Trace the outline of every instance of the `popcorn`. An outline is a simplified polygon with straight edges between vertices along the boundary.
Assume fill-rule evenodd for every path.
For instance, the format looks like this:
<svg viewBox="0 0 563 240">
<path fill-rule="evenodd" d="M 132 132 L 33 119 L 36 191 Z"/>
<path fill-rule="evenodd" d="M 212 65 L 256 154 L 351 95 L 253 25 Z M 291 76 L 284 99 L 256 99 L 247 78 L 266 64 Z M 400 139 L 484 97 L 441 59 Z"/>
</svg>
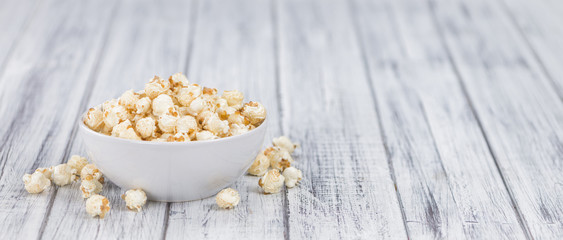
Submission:
<svg viewBox="0 0 563 240">
<path fill-rule="evenodd" d="M 136 122 L 135 129 L 139 135 L 143 138 L 153 137 L 156 133 L 156 122 L 153 118 L 149 117 L 145 117 L 145 118 L 140 119 Z"/>
<path fill-rule="evenodd" d="M 128 191 L 120 197 L 124 200 L 125 200 L 127 208 L 131 210 L 139 212 L 145 204 L 147 199 L 146 193 L 143 190 L 139 189 L 133 189 Z"/>
<path fill-rule="evenodd" d="M 82 171 L 83 167 L 87 165 L 88 164 L 88 160 L 84 157 L 82 157 L 78 155 L 73 155 L 67 162 L 68 165 L 72 168 L 76 170 L 76 173 L 80 173 Z"/>
<path fill-rule="evenodd" d="M 212 132 L 204 130 L 197 133 L 196 136 L 197 141 L 201 141 L 208 140 L 216 139 L 219 138 L 212 133 Z"/>
<path fill-rule="evenodd" d="M 85 124 L 91 129 L 95 131 L 98 131 L 101 127 L 103 123 L 103 112 L 97 108 L 90 108 L 86 115 L 84 119 L 84 124 Z"/>
<path fill-rule="evenodd" d="M 80 188 L 82 192 L 83 198 L 88 198 L 95 194 L 101 193 L 103 185 L 98 181 L 99 180 L 94 179 L 92 175 L 88 175 L 82 180 Z"/>
<path fill-rule="evenodd" d="M 253 163 L 247 171 L 249 174 L 257 176 L 261 176 L 265 174 L 270 166 L 270 160 L 264 154 L 262 150 L 255 159 Z"/>
<path fill-rule="evenodd" d="M 264 149 L 264 154 L 270 159 L 270 163 L 271 167 L 279 170 L 283 170 L 286 168 L 290 167 L 293 162 L 293 159 L 288 151 L 282 148 L 278 147 L 270 147 L 265 150 Z"/>
<path fill-rule="evenodd" d="M 93 179 L 97 180 L 101 183 L 104 183 L 104 179 L 102 176 L 102 174 L 97 167 L 93 164 L 87 164 L 87 165 L 83 167 L 81 172 L 80 173 L 81 179 L 84 180 L 85 180 L 87 176 L 91 175 L 93 178 Z"/>
<path fill-rule="evenodd" d="M 93 217 L 99 216 L 102 220 L 105 216 L 109 211 L 111 207 L 110 206 L 109 201 L 106 197 L 96 194 L 88 198 L 86 202 L 86 212 Z"/>
<path fill-rule="evenodd" d="M 245 104 L 242 110 L 242 115 L 243 115 L 249 118 L 251 124 L 255 125 L 256 126 L 260 125 L 265 119 L 266 115 L 266 111 L 263 105 L 257 102 L 252 101 L 246 104 Z"/>
<path fill-rule="evenodd" d="M 173 108 L 174 108 L 174 103 L 172 99 L 169 95 L 165 94 L 161 94 L 153 100 L 152 105 L 152 111 L 155 116 L 161 116 L 165 114 L 168 114 L 170 110 L 168 109 Z"/>
<path fill-rule="evenodd" d="M 126 108 L 127 109 L 134 109 L 135 107 L 136 102 L 140 99 L 139 98 L 136 93 L 132 90 L 128 90 L 121 95 L 118 100 L 119 105 L 120 105 Z"/>
<path fill-rule="evenodd" d="M 289 167 L 285 169 L 282 174 L 285 178 L 285 183 L 286 187 L 291 188 L 293 188 L 302 178 L 302 172 L 296 168 L 294 167 Z"/>
<path fill-rule="evenodd" d="M 93 130 L 103 134 L 126 139 L 163 142 L 168 141 L 177 141 L 208 140 L 244 134 L 260 125 L 265 120 L 266 112 L 264 106 L 257 102 L 251 102 L 244 104 L 244 95 L 239 91 L 235 90 L 223 92 L 222 96 L 216 94 L 219 91 L 215 88 L 203 87 L 197 84 L 190 84 L 184 74 L 178 72 L 167 79 L 155 76 L 146 84 L 144 89 L 140 91 L 127 90 L 119 98 L 105 101 L 100 109 L 94 108 L 90 109 L 83 120 L 86 125 Z"/>
<path fill-rule="evenodd" d="M 279 170 L 275 169 L 271 169 L 263 176 L 260 179 L 258 183 L 265 193 L 276 193 L 280 192 L 284 185 L 285 178 L 284 176 L 280 174 Z"/>
<path fill-rule="evenodd" d="M 273 141 L 272 140 L 274 146 L 279 147 L 288 151 L 290 154 L 293 153 L 296 148 L 300 146 L 299 145 L 292 142 L 291 141 L 288 137 L 284 136 L 280 136 L 282 137 L 274 138 Z"/>
<path fill-rule="evenodd" d="M 159 96 L 159 95 L 167 92 L 170 88 L 170 82 L 161 78 L 157 76 L 154 76 L 150 81 L 150 82 L 145 85 L 145 93 L 150 99 L 154 99 Z"/>
<path fill-rule="evenodd" d="M 63 186 L 68 184 L 76 180 L 77 178 L 77 173 L 76 169 L 74 169 L 67 164 L 60 164 L 58 165 L 51 168 L 53 168 L 52 172 L 52 177 L 53 183 L 59 186 Z"/>
<path fill-rule="evenodd" d="M 34 171 L 37 172 L 38 172 L 43 174 L 47 179 L 52 180 L 52 173 L 53 169 L 51 168 L 39 168 Z"/>
<path fill-rule="evenodd" d="M 239 193 L 235 190 L 231 188 L 226 188 L 219 192 L 216 196 L 216 202 L 219 207 L 225 209 L 230 209 L 235 207 L 240 201 L 240 197 Z"/>
<path fill-rule="evenodd" d="M 51 186 L 51 181 L 41 172 L 37 171 L 32 174 L 25 174 L 23 177 L 23 181 L 25 185 L 25 189 L 30 193 L 40 193 L 46 190 L 49 190 Z"/>
<path fill-rule="evenodd" d="M 229 106 L 230 106 L 236 109 L 237 110 L 241 109 L 243 106 L 243 102 L 244 96 L 242 92 L 235 90 L 231 90 L 233 91 L 224 91 L 222 95 L 223 98 L 227 100 Z"/>
</svg>

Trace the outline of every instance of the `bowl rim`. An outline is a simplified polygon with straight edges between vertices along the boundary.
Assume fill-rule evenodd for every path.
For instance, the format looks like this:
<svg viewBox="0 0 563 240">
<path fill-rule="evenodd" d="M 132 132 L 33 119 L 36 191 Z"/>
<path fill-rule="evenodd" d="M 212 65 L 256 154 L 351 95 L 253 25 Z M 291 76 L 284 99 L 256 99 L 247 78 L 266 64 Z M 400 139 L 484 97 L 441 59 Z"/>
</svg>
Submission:
<svg viewBox="0 0 563 240">
<path fill-rule="evenodd" d="M 265 118 L 261 125 L 245 133 L 238 135 L 209 140 L 199 141 L 177 142 L 160 142 L 154 141 L 136 140 L 120 138 L 103 134 L 95 131 L 86 126 L 83 120 L 88 112 L 88 110 L 82 114 L 79 120 L 79 128 L 82 129 L 82 132 L 110 140 L 121 142 L 138 144 L 145 145 L 168 146 L 177 145 L 197 145 L 215 143 L 229 141 L 233 141 L 237 140 L 246 136 L 257 132 L 257 131 L 267 127 L 269 117 L 267 112 Z"/>
</svg>

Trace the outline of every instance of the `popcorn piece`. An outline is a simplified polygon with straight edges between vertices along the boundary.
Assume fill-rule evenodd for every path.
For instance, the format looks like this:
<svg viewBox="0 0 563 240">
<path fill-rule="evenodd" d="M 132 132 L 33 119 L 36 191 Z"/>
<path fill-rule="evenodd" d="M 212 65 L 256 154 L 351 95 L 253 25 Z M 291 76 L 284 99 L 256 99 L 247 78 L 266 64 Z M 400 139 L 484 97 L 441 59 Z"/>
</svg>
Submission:
<svg viewBox="0 0 563 240">
<path fill-rule="evenodd" d="M 207 95 L 212 96 L 217 94 L 217 89 L 215 88 L 210 88 L 204 87 L 202 92 L 203 92 L 204 95 Z"/>
<path fill-rule="evenodd" d="M 190 134 L 197 131 L 198 129 L 198 124 L 195 118 L 191 116 L 183 116 L 178 119 L 176 123 L 176 132 L 179 133 L 186 133 Z"/>
<path fill-rule="evenodd" d="M 87 165 L 88 164 L 88 160 L 84 157 L 82 157 L 78 155 L 73 155 L 67 162 L 68 165 L 72 168 L 76 170 L 76 173 L 80 173 L 83 167 Z"/>
<path fill-rule="evenodd" d="M 229 125 L 228 121 L 224 120 L 222 120 L 215 114 L 214 114 L 206 120 L 203 128 L 215 134 L 215 135 L 222 136 L 228 133 L 229 129 Z"/>
<path fill-rule="evenodd" d="M 80 173 L 81 179 L 84 180 L 85 180 L 88 175 L 90 175 L 94 178 L 93 179 L 97 180 L 101 183 L 104 183 L 104 179 L 102 176 L 102 174 L 97 167 L 93 164 L 87 164 L 87 165 L 83 167 L 81 172 Z"/>
<path fill-rule="evenodd" d="M 217 139 L 218 137 L 211 132 L 209 131 L 204 130 L 197 133 L 196 136 L 197 141 L 201 141 L 208 140 Z"/>
<path fill-rule="evenodd" d="M 145 84 L 145 94 L 151 99 L 153 99 L 166 92 L 170 89 L 170 82 L 157 76 L 156 76 L 151 79 L 149 83 Z"/>
<path fill-rule="evenodd" d="M 112 136 L 113 136 L 126 139 L 137 140 L 141 140 L 141 139 L 137 134 L 133 128 L 132 124 L 131 124 L 130 120 L 125 120 L 125 121 L 115 126 L 112 131 Z"/>
<path fill-rule="evenodd" d="M 136 102 L 140 99 L 139 98 L 136 93 L 132 90 L 128 90 L 121 95 L 118 100 L 119 105 L 120 105 L 126 108 L 127 109 L 134 109 L 135 107 Z"/>
<path fill-rule="evenodd" d="M 51 186 L 51 181 L 42 173 L 37 171 L 32 174 L 26 174 L 23 176 L 23 180 L 25 185 L 25 189 L 30 193 L 40 193 L 44 191 L 45 190 L 49 190 Z"/>
<path fill-rule="evenodd" d="M 268 147 L 264 152 L 265 155 L 270 159 L 270 163 L 271 167 L 279 170 L 283 170 L 286 168 L 290 167 L 293 162 L 293 159 L 287 150 L 283 149 L 279 147 Z"/>
<path fill-rule="evenodd" d="M 88 198 L 95 194 L 101 193 L 103 185 L 98 181 L 99 180 L 94 179 L 92 175 L 88 175 L 82 180 L 80 188 L 82 192 L 83 198 Z"/>
<path fill-rule="evenodd" d="M 170 115 L 166 114 L 161 116 L 158 118 L 158 126 L 162 132 L 167 133 L 173 133 L 175 130 L 177 123 L 178 117 L 177 117 Z"/>
<path fill-rule="evenodd" d="M 231 91 L 224 91 L 222 95 L 223 98 L 227 100 L 229 106 L 230 106 L 236 109 L 237 110 L 241 109 L 243 106 L 243 101 L 244 97 L 243 93 L 237 90 L 233 90 Z"/>
<path fill-rule="evenodd" d="M 200 97 L 202 93 L 202 91 L 201 87 L 197 84 L 191 84 L 186 87 L 179 90 L 177 98 L 178 98 L 178 102 L 183 106 L 189 106 L 192 101 L 198 97 Z"/>
<path fill-rule="evenodd" d="M 238 124 L 230 124 L 229 132 L 229 136 L 234 136 L 243 134 L 249 131 L 249 129 L 246 125 Z"/>
<path fill-rule="evenodd" d="M 167 139 L 168 142 L 184 142 L 189 141 L 191 140 L 189 135 L 186 133 L 178 133 L 172 136 Z"/>
<path fill-rule="evenodd" d="M 96 194 L 90 197 L 86 202 L 86 212 L 93 217 L 99 216 L 102 220 L 105 216 L 109 211 L 111 207 L 110 206 L 109 201 L 106 197 Z"/>
<path fill-rule="evenodd" d="M 280 136 L 282 137 L 274 138 L 273 140 L 273 144 L 274 146 L 282 148 L 288 151 L 290 154 L 293 153 L 296 148 L 300 146 L 299 145 L 292 142 L 289 138 L 285 136 Z"/>
<path fill-rule="evenodd" d="M 251 124 L 256 125 L 256 126 L 260 124 L 265 120 L 266 116 L 266 111 L 263 105 L 257 102 L 252 101 L 246 104 L 245 104 L 242 111 L 242 115 L 243 115 L 249 118 Z"/>
<path fill-rule="evenodd" d="M 139 189 L 133 189 L 128 191 L 120 197 L 124 200 L 125 200 L 127 208 L 131 210 L 139 212 L 145 204 L 147 199 L 146 193 L 143 190 Z"/>
<path fill-rule="evenodd" d="M 240 201 L 240 197 L 239 193 L 235 190 L 231 188 L 226 188 L 219 192 L 216 196 L 216 202 L 219 207 L 225 209 L 230 209 L 235 207 Z"/>
<path fill-rule="evenodd" d="M 281 175 L 279 170 L 275 169 L 271 169 L 258 181 L 259 185 L 263 190 L 266 193 L 276 193 L 280 192 L 284 185 L 285 177 Z"/>
<path fill-rule="evenodd" d="M 136 114 L 143 114 L 148 113 L 151 107 L 152 103 L 150 98 L 146 97 L 140 99 L 135 103 L 135 107 L 134 109 Z"/>
<path fill-rule="evenodd" d="M 84 119 L 84 123 L 91 129 L 95 131 L 97 131 L 101 128 L 103 121 L 103 112 L 100 110 L 96 108 L 90 108 L 86 115 Z"/>
<path fill-rule="evenodd" d="M 156 132 L 157 127 L 156 126 L 156 122 L 153 118 L 149 117 L 145 117 L 137 121 L 135 127 L 137 132 L 142 138 L 146 138 L 154 136 Z"/>
<path fill-rule="evenodd" d="M 289 167 L 284 170 L 282 175 L 285 177 L 285 183 L 286 187 L 291 188 L 293 188 L 298 182 L 302 180 L 302 172 L 296 168 L 294 167 Z"/>
<path fill-rule="evenodd" d="M 123 106 L 118 105 L 111 108 L 106 111 L 104 108 L 104 121 L 105 125 L 109 127 L 113 127 L 120 123 L 120 122 L 124 121 L 128 119 L 128 114 L 126 110 Z"/>
<path fill-rule="evenodd" d="M 207 104 L 206 102 L 202 97 L 198 97 L 191 101 L 191 102 L 188 107 L 188 110 L 191 115 L 196 115 L 203 111 Z"/>
<path fill-rule="evenodd" d="M 183 86 L 188 86 L 189 83 L 187 78 L 183 73 L 179 72 L 171 76 L 170 75 L 169 81 L 172 82 L 170 83 L 176 87 Z"/>
<path fill-rule="evenodd" d="M 229 123 L 235 124 L 239 124 L 246 125 L 250 124 L 250 120 L 245 116 L 244 116 L 238 111 L 234 113 L 230 115 L 229 115 L 228 119 Z"/>
<path fill-rule="evenodd" d="M 53 169 L 51 168 L 39 168 L 35 170 L 35 172 L 39 172 L 43 174 L 47 179 L 52 180 L 52 173 Z"/>
<path fill-rule="evenodd" d="M 53 173 L 52 175 L 53 183 L 59 186 L 64 186 L 76 180 L 77 178 L 77 171 L 67 164 L 60 164 L 54 167 L 53 168 Z"/>
<path fill-rule="evenodd" d="M 172 99 L 169 95 L 165 94 L 161 94 L 153 100 L 152 105 L 152 111 L 155 116 L 161 116 L 165 114 L 168 114 L 170 108 L 174 108 L 174 103 Z"/>
<path fill-rule="evenodd" d="M 255 159 L 253 163 L 247 171 L 249 174 L 257 176 L 261 176 L 265 174 L 268 170 L 270 166 L 270 160 L 264 154 L 262 150 Z"/>
</svg>

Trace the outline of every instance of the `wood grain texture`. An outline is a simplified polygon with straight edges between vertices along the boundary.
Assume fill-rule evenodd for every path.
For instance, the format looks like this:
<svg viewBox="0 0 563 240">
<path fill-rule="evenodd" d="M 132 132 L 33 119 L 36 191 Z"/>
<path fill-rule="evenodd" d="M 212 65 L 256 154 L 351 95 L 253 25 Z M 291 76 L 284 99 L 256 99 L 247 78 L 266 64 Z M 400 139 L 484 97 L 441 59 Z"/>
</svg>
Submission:
<svg viewBox="0 0 563 240">
<path fill-rule="evenodd" d="M 132 88 L 139 90 L 144 88 L 144 84 L 154 75 L 168 76 L 176 72 L 182 71 L 186 64 L 188 49 L 191 39 L 190 30 L 192 26 L 192 1 L 168 1 L 164 5 L 152 0 L 135 1 L 131 0 L 125 0 L 120 5 L 116 13 L 95 80 L 95 84 L 87 95 L 87 106 L 81 106 L 81 111 L 85 111 L 90 106 L 94 106 L 101 103 L 105 100 L 118 97 L 123 92 Z M 121 189 L 108 180 L 102 192 L 110 201 L 112 209 L 105 219 L 91 218 L 85 211 L 85 204 L 77 183 L 73 187 L 61 188 L 56 195 L 43 236 L 44 239 L 71 239 L 76 237 L 80 239 L 158 239 L 162 238 L 166 227 L 167 215 L 167 203 L 149 201 L 140 213 L 133 212 L 127 209 L 124 201 L 119 197 L 128 189 Z M 85 151 L 81 143 L 81 139 L 77 138 L 69 152 L 84 155 Z"/>
<path fill-rule="evenodd" d="M 465 97 L 444 49 L 426 3 L 419 1 L 393 1 L 379 2 L 359 0 L 353 2 L 354 12 L 361 36 L 381 119 L 386 141 L 404 208 L 410 239 L 481 239 L 485 238 L 500 239 L 526 239 L 512 206 L 510 197 L 497 170 L 475 117 Z"/>
<path fill-rule="evenodd" d="M 476 112 L 495 158 L 519 210 L 523 217 L 525 226 L 533 238 L 544 239 L 560 239 L 563 235 L 563 208 L 562 167 L 561 162 L 563 155 L 563 105 L 549 81 L 531 57 L 508 19 L 498 5 L 491 4 L 487 1 L 458 2 L 438 1 L 432 3 L 434 16 L 469 97 Z"/>
<path fill-rule="evenodd" d="M 293 239 L 341 239 L 367 238 L 372 239 L 385 239 L 406 238 L 406 233 L 378 125 L 375 109 L 367 78 L 349 10 L 346 1 L 295 1 L 278 1 L 277 9 L 279 36 L 280 81 L 283 100 L 283 120 L 290 136 L 302 144 L 302 151 L 296 160 L 297 167 L 302 169 L 304 178 L 299 188 L 288 190 L 288 219 L 289 237 Z"/>
<path fill-rule="evenodd" d="M 268 111 L 269 124 L 265 144 L 270 144 L 271 137 L 281 135 L 276 87 L 275 59 L 272 16 L 272 6 L 270 1 L 254 0 L 219 1 L 200 1 L 198 12 L 198 17 L 192 54 L 190 58 L 188 76 L 191 81 L 205 86 L 216 87 L 219 91 L 237 89 L 245 93 L 245 101 L 258 100 L 264 104 Z M 233 210 L 222 210 L 217 207 L 214 197 L 183 203 L 171 203 L 166 237 L 172 239 L 181 239 L 189 236 L 198 239 L 223 239 L 227 236 L 234 239 L 284 239 L 284 194 L 264 195 L 258 185 L 258 177 L 244 176 L 230 187 L 238 190 L 241 195 L 241 203 Z"/>
<path fill-rule="evenodd" d="M 22 36 L 6 66 L 0 85 L 0 120 L 7 131 L 3 139 L 0 154 L 0 239 L 12 239 L 16 236 L 23 239 L 38 238 L 55 190 L 55 188 L 41 194 L 32 195 L 27 193 L 23 187 L 22 176 L 40 166 L 52 166 L 63 161 L 78 111 L 80 102 L 100 51 L 113 7 L 113 1 L 57 1 L 45 1 L 45 6 L 37 12 L 27 30 Z"/>
<path fill-rule="evenodd" d="M 41 5 L 38 0 L 5 0 L 0 3 L 0 24 L 0 32 L 2 32 L 2 36 L 0 39 L 0 75 L 4 67 L 8 57 L 18 43 L 18 41 L 33 18 L 35 12 Z"/>
</svg>

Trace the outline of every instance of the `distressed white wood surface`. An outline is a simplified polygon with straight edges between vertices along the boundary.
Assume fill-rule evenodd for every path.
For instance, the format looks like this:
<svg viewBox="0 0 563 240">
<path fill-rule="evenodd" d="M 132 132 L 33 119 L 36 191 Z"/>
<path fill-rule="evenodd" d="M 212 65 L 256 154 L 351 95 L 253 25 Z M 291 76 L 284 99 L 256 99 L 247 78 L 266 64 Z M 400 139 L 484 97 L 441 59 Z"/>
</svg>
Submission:
<svg viewBox="0 0 563 240">
<path fill-rule="evenodd" d="M 397 181 L 398 189 L 404 209 L 410 239 L 434 239 L 439 238 L 466 239 L 526 239 L 512 206 L 510 197 L 492 158 L 475 117 L 461 89 L 433 21 L 426 2 L 416 1 L 399 1 L 379 2 L 359 0 L 352 3 L 359 28 L 378 106 L 383 131 Z"/>
<path fill-rule="evenodd" d="M 281 135 L 276 86 L 275 57 L 272 6 L 270 1 L 256 0 L 200 1 L 197 12 L 197 25 L 194 32 L 193 51 L 190 57 L 188 77 L 191 81 L 205 86 L 218 87 L 219 91 L 237 89 L 245 93 L 245 101 L 260 100 L 268 110 L 269 124 L 265 144 L 273 137 Z M 230 187 L 238 190 L 241 195 L 241 202 L 234 210 L 222 210 L 218 208 L 213 197 L 197 201 L 171 204 L 166 238 L 181 239 L 189 236 L 194 238 L 223 239 L 227 236 L 239 239 L 284 239 L 284 194 L 263 195 L 258 185 L 258 177 L 244 176 Z"/>
<path fill-rule="evenodd" d="M 22 186 L 22 176 L 40 166 L 52 166 L 63 161 L 79 109 L 82 95 L 86 89 L 104 38 L 113 7 L 113 1 L 57 1 L 44 1 L 45 6 L 35 13 L 33 20 L 20 39 L 7 62 L 0 84 L 0 121 L 6 131 L 2 137 L 2 147 L 0 151 L 0 239 L 13 239 L 17 237 L 23 239 L 38 238 L 45 221 L 45 216 L 49 211 L 56 188 L 41 194 L 29 195 Z"/>
<path fill-rule="evenodd" d="M 0 10 L 0 32 L 2 33 L 2 37 L 0 37 L 0 71 L 2 71 L 7 57 L 12 53 L 26 27 L 27 27 L 37 9 L 41 5 L 38 0 L 4 0 L 1 5 Z"/>
<path fill-rule="evenodd" d="M 139 1 L 125 0 L 120 3 L 101 57 L 95 78 L 94 84 L 86 95 L 87 104 L 81 107 L 80 111 L 85 111 L 90 106 L 97 105 L 107 99 L 119 97 L 122 92 L 132 88 L 143 89 L 146 82 L 156 74 L 168 76 L 185 67 L 191 37 L 190 32 L 192 25 L 191 19 L 192 1 L 169 1 L 165 4 L 156 4 L 158 1 L 148 0 Z M 42 238 L 47 239 L 71 239 L 76 237 L 90 239 L 161 239 L 164 233 L 168 216 L 167 211 L 167 203 L 159 202 L 148 202 L 142 212 L 138 213 L 128 210 L 120 196 L 126 191 L 108 181 L 101 194 L 109 198 L 112 208 L 106 218 L 102 220 L 88 216 L 85 212 L 85 202 L 82 198 L 78 183 L 71 187 L 58 189 Z M 86 155 L 79 138 L 75 142 L 70 150 L 70 154 L 77 154 Z"/>
<path fill-rule="evenodd" d="M 289 237 L 295 239 L 317 238 L 321 239 L 356 238 L 385 239 L 406 238 L 406 233 L 392 178 L 385 153 L 373 101 L 362 59 L 361 51 L 354 33 L 353 23 L 346 1 L 293 0 L 289 1 L 278 1 L 277 9 L 280 79 L 283 102 L 283 120 L 290 136 L 302 143 L 302 151 L 296 163 L 305 176 L 299 188 L 288 190 L 288 225 Z"/>
<path fill-rule="evenodd" d="M 560 239 L 563 235 L 563 174 L 563 166 L 561 162 L 563 158 L 563 105 L 550 82 L 529 52 L 500 6 L 484 1 L 473 1 L 469 4 L 457 1 L 438 1 L 432 6 L 434 14 L 454 63 L 483 128 L 495 158 L 524 221 L 524 226 L 534 239 Z"/>
</svg>

